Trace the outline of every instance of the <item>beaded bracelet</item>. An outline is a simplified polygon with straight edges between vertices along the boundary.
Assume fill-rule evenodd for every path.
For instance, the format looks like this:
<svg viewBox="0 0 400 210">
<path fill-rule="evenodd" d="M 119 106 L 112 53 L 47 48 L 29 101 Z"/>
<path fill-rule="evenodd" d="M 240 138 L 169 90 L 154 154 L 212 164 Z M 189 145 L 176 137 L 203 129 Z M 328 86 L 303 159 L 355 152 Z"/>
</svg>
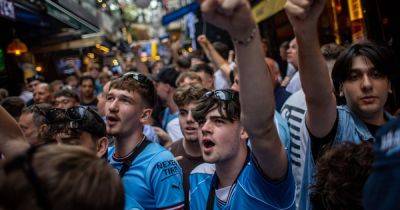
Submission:
<svg viewBox="0 0 400 210">
<path fill-rule="evenodd" d="M 232 37 L 232 41 L 236 44 L 241 45 L 248 45 L 254 38 L 257 32 L 257 27 L 254 27 L 252 30 L 251 34 L 244 40 L 239 40 L 235 38 Z"/>
</svg>

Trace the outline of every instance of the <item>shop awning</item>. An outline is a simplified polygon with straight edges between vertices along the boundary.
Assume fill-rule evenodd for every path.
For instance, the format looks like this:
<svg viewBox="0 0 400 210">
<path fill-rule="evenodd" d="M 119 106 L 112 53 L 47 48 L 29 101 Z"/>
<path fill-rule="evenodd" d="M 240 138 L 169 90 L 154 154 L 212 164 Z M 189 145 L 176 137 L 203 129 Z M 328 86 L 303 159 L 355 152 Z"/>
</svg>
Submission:
<svg viewBox="0 0 400 210">
<path fill-rule="evenodd" d="M 95 37 L 83 38 L 78 40 L 74 40 L 60 43 L 41 47 L 33 48 L 31 51 L 34 53 L 45 53 L 59 51 L 85 48 L 94 46 L 98 44 L 102 43 L 103 39 L 102 36 L 93 36 Z"/>
<path fill-rule="evenodd" d="M 88 19 L 94 19 L 92 18 L 85 17 L 85 19 L 79 16 L 77 13 L 80 13 L 85 14 L 85 11 L 79 11 L 84 9 L 80 8 L 76 8 L 76 11 L 72 12 L 59 4 L 56 3 L 50 0 L 45 0 L 46 4 L 47 12 L 49 15 L 66 24 L 73 28 L 81 31 L 84 33 L 93 33 L 101 31 L 95 22 Z M 72 3 L 74 2 L 70 2 L 68 3 Z"/>
</svg>

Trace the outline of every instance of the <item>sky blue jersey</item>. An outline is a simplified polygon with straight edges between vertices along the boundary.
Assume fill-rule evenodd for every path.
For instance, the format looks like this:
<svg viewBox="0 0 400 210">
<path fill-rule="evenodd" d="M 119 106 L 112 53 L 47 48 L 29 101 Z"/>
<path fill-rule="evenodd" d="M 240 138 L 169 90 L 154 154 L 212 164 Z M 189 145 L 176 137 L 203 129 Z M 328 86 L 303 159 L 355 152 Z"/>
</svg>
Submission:
<svg viewBox="0 0 400 210">
<path fill-rule="evenodd" d="M 261 209 L 295 209 L 295 184 L 289 163 L 288 165 L 288 171 L 286 176 L 282 181 L 276 182 L 270 180 L 264 176 L 261 170 L 257 165 L 255 158 L 251 155 L 248 162 L 244 167 L 237 180 L 236 184 L 233 185 L 231 189 L 226 202 L 222 201 L 216 196 L 214 200 L 214 209 L 248 209 L 252 210 Z M 216 178 L 214 177 L 215 171 L 215 165 L 213 164 L 204 163 L 195 168 L 190 175 L 190 210 L 205 210 L 206 208 L 211 185 L 215 182 Z"/>
<path fill-rule="evenodd" d="M 139 203 L 142 208 L 147 209 L 178 209 L 183 207 L 184 203 L 184 194 L 182 180 L 182 170 L 170 152 L 158 144 L 154 143 L 149 143 L 144 149 L 133 161 L 129 169 L 122 178 L 122 180 L 125 192 L 125 210 L 135 209 L 135 202 Z M 114 169 L 120 170 L 123 164 L 122 161 L 115 158 L 113 156 L 115 148 L 111 147 L 109 150 L 108 160 Z"/>
</svg>

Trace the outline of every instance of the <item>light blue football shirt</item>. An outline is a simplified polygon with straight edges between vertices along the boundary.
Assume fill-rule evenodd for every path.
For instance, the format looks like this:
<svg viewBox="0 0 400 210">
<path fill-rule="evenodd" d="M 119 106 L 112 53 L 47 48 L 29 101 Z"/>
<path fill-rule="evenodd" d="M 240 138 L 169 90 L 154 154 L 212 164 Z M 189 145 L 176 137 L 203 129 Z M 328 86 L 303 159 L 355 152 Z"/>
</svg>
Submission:
<svg viewBox="0 0 400 210">
<path fill-rule="evenodd" d="M 288 164 L 288 171 L 286 176 L 281 182 L 274 182 L 267 179 L 256 165 L 254 157 L 251 157 L 249 161 L 238 178 L 236 184 L 232 186 L 231 192 L 226 202 L 222 201 L 215 195 L 214 204 L 214 209 L 248 209 L 252 210 L 261 209 L 295 209 L 295 186 L 293 176 L 291 171 L 290 164 Z M 215 171 L 215 165 L 213 164 L 204 163 L 195 168 L 190 175 L 190 210 L 205 210 L 207 206 L 207 202 L 210 189 Z"/>
<path fill-rule="evenodd" d="M 132 163 L 130 168 L 125 174 L 122 179 L 125 192 L 125 210 L 135 209 L 135 202 L 140 204 L 141 207 L 145 209 L 158 209 L 183 207 L 184 203 L 184 193 L 182 181 L 182 171 L 179 165 L 176 161 L 171 153 L 163 147 L 155 143 L 150 143 L 135 159 Z M 120 170 L 123 164 L 122 162 L 117 160 L 113 156 L 115 148 L 110 146 L 108 160 L 112 167 L 117 170 Z"/>
</svg>

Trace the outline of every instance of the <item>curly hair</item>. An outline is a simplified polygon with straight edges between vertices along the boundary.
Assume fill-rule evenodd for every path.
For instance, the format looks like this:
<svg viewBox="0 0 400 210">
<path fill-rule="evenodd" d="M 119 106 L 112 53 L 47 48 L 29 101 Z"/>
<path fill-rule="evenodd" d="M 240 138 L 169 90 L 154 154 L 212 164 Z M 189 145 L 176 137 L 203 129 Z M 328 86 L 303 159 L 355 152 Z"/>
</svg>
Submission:
<svg viewBox="0 0 400 210">
<path fill-rule="evenodd" d="M 372 165 L 374 157 L 373 151 L 371 143 L 365 141 L 360 144 L 356 144 L 352 142 L 345 142 L 335 146 L 326 152 L 318 161 L 316 165 L 315 182 L 311 187 L 312 191 L 310 197 L 314 210 L 342 210 L 346 209 L 359 210 L 363 209 L 362 204 L 362 189 L 368 177 L 372 170 Z"/>
<path fill-rule="evenodd" d="M 182 107 L 189 104 L 190 103 L 199 100 L 207 91 L 207 89 L 198 84 L 194 84 L 196 85 L 190 86 L 188 85 L 180 87 L 177 89 L 173 96 L 174 101 L 177 105 L 178 107 Z"/>
</svg>

